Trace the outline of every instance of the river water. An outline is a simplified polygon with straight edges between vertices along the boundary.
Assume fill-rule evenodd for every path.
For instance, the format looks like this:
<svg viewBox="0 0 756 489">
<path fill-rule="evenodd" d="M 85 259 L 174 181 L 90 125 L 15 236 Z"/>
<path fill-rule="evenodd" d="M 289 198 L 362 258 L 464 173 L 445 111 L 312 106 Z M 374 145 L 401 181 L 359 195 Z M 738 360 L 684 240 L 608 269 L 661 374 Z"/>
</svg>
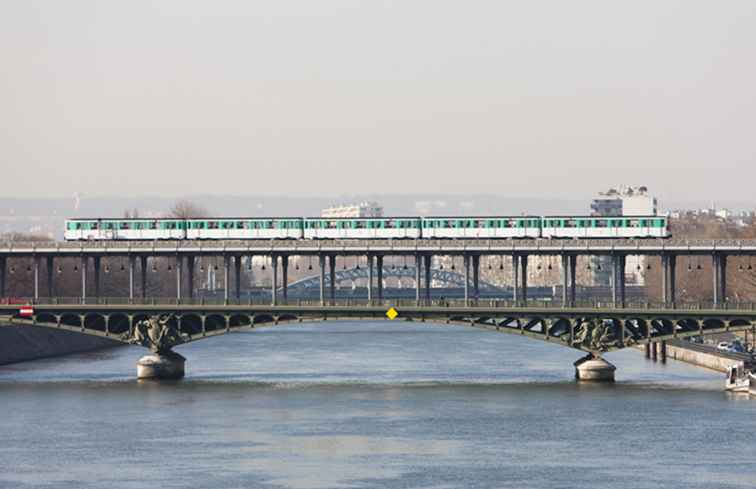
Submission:
<svg viewBox="0 0 756 489">
<path fill-rule="evenodd" d="M 187 378 L 177 382 L 136 382 L 135 363 L 147 350 L 131 347 L 0 367 L 0 488 L 401 488 L 565 488 L 582 487 L 641 488 L 756 488 L 756 402 L 723 393 L 723 375 L 679 363 L 653 364 L 637 351 L 617 352 L 606 357 L 619 368 L 615 385 L 575 383 L 572 364 L 581 354 L 569 349 L 516 336 L 455 326 L 392 322 L 333 322 L 275 326 L 208 339 L 177 348 L 187 359 Z"/>
</svg>

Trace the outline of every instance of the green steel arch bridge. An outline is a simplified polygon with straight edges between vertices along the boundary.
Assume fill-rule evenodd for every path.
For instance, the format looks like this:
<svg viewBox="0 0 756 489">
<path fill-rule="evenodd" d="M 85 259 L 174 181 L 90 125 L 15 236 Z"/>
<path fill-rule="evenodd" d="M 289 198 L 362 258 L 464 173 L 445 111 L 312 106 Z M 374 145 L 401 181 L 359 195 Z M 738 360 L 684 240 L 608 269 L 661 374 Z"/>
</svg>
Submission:
<svg viewBox="0 0 756 489">
<path fill-rule="evenodd" d="M 171 299 L 135 303 L 126 299 L 111 299 L 89 303 L 64 303 L 60 300 L 51 300 L 31 305 L 17 304 L 0 304 L 0 323 L 39 328 L 50 328 L 103 337 L 127 344 L 137 344 L 149 348 L 159 356 L 173 355 L 173 347 L 236 331 L 291 322 L 350 319 L 387 320 L 395 313 L 393 320 L 463 325 L 503 333 L 520 335 L 584 352 L 587 357 L 599 361 L 604 353 L 645 344 L 647 353 L 659 343 L 669 340 L 728 332 L 753 331 L 756 326 L 756 311 L 753 304 L 733 305 L 725 309 L 696 306 L 670 308 L 662 304 L 639 304 L 618 308 L 609 303 L 593 303 L 567 307 L 545 303 L 522 306 L 512 301 L 483 300 L 472 303 L 464 301 L 436 301 L 419 306 L 412 301 L 387 303 L 379 301 L 341 300 L 323 306 L 318 302 L 299 301 L 278 305 L 231 302 L 188 301 L 179 303 Z M 154 334 L 149 332 L 151 325 L 155 329 Z"/>
</svg>

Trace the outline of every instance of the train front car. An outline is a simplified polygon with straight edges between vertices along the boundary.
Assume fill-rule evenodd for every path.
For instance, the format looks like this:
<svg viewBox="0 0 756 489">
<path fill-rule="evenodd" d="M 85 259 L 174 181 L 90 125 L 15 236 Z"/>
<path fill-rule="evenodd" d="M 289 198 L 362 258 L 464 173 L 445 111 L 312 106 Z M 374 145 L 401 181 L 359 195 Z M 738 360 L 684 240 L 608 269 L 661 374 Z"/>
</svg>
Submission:
<svg viewBox="0 0 756 489">
<path fill-rule="evenodd" d="M 187 220 L 187 239 L 203 239 L 216 240 L 231 239 L 235 240 L 258 239 L 301 239 L 303 235 L 303 220 L 299 218 L 262 218 L 193 218 Z"/>
<path fill-rule="evenodd" d="M 530 238 L 534 239 L 541 237 L 541 218 L 536 216 L 503 217 L 499 216 L 451 216 L 437 217 L 422 217 L 422 230 L 423 238 L 453 239 L 468 238 L 482 238 L 486 239 L 495 238 Z"/>
<path fill-rule="evenodd" d="M 66 221 L 65 240 L 72 240 L 171 240 L 186 239 L 186 225 L 184 219 L 124 219 L 102 218 L 100 219 L 71 219 Z"/>
<path fill-rule="evenodd" d="M 421 219 L 414 217 L 379 217 L 375 218 L 304 218 L 304 239 L 416 239 L 421 237 Z"/>
<path fill-rule="evenodd" d="M 650 238 L 668 238 L 670 235 L 667 223 L 667 218 L 662 216 L 623 216 L 609 217 L 587 216 L 543 216 L 542 221 L 542 237 L 547 238 L 603 239 L 635 238 L 639 239 Z"/>
</svg>

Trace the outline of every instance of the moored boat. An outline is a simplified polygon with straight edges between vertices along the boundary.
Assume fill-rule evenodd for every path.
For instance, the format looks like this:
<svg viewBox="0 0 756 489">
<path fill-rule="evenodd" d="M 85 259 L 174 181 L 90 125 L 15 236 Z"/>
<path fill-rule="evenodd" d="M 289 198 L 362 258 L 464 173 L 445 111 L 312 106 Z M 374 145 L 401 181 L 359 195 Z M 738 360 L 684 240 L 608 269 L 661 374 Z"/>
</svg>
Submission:
<svg viewBox="0 0 756 489">
<path fill-rule="evenodd" d="M 748 378 L 753 375 L 743 367 L 743 363 L 739 363 L 728 366 L 725 389 L 734 392 L 749 392 L 749 389 L 752 382 Z"/>
<path fill-rule="evenodd" d="M 753 372 L 749 372 L 748 376 L 749 380 L 749 387 L 748 391 L 751 396 L 756 397 L 756 376 Z"/>
</svg>

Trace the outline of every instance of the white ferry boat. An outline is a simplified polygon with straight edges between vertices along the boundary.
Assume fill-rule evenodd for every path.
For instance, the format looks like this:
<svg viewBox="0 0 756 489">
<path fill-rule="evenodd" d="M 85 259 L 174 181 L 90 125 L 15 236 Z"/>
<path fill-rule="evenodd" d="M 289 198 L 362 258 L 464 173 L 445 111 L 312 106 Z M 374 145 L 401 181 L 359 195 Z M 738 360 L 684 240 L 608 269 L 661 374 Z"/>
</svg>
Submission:
<svg viewBox="0 0 756 489">
<path fill-rule="evenodd" d="M 742 363 L 739 363 L 728 366 L 725 389 L 734 392 L 749 392 L 749 388 L 756 389 L 756 384 L 751 388 L 751 384 L 756 383 L 756 381 L 749 381 L 749 377 L 753 377 L 751 373 L 745 369 Z"/>
</svg>

